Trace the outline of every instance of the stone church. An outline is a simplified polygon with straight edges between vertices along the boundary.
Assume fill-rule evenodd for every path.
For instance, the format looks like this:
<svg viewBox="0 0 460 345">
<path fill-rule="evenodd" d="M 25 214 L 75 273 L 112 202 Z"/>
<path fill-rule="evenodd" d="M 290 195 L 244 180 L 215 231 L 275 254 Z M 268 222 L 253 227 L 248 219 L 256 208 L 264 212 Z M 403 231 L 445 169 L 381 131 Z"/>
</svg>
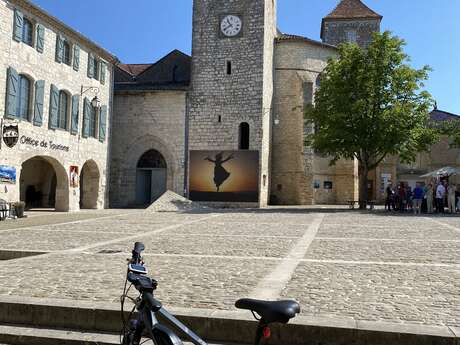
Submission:
<svg viewBox="0 0 460 345">
<path fill-rule="evenodd" d="M 339 203 L 356 198 L 358 190 L 357 165 L 355 161 L 340 161 L 334 166 L 329 166 L 329 160 L 304 147 L 304 136 L 312 129 L 304 127 L 303 114 L 304 106 L 313 102 L 320 75 L 330 58 L 336 54 L 336 46 L 343 42 L 355 42 L 364 47 L 369 44 L 373 32 L 379 31 L 382 17 L 359 0 L 342 0 L 321 22 L 321 41 L 281 32 L 277 25 L 277 0 L 239 0 L 231 1 L 195 0 L 193 8 L 193 37 L 191 57 L 176 50 L 153 64 L 119 64 L 115 69 L 114 103 L 113 107 L 110 180 L 110 206 L 117 207 L 149 203 L 168 189 L 187 196 L 193 195 L 197 200 L 265 206 L 269 204 L 294 204 Z M 249 197 L 250 193 L 238 195 L 238 188 L 257 192 L 257 198 Z M 205 191 L 214 183 L 219 193 Z M 214 181 L 211 175 L 214 163 Z M 246 177 L 256 182 L 244 181 Z"/>
<path fill-rule="evenodd" d="M 344 160 L 331 167 L 330 160 L 304 147 L 304 137 L 313 129 L 305 126 L 303 119 L 304 107 L 312 103 L 323 71 L 329 58 L 336 56 L 338 45 L 343 42 L 355 42 L 364 48 L 368 45 L 374 32 L 379 31 L 382 17 L 359 0 L 337 0 L 338 4 L 318 25 L 321 41 L 281 32 L 277 25 L 276 0 L 194 0 L 192 56 L 175 50 L 156 62 L 149 64 L 123 64 L 112 54 L 28 0 L 0 0 L 0 46 L 3 52 L 0 56 L 0 108 L 5 110 L 0 116 L 0 203 L 24 201 L 27 208 L 49 208 L 61 211 L 75 211 L 86 208 L 127 207 L 148 205 L 168 189 L 197 201 L 226 206 L 250 206 L 339 203 L 358 198 L 357 162 Z M 373 199 L 382 199 L 386 183 L 401 181 L 413 186 L 423 174 L 443 166 L 460 166 L 460 150 L 449 149 L 449 140 L 445 138 L 427 153 L 421 153 L 412 165 L 401 164 L 396 157 L 388 157 L 369 177 L 369 191 Z M 460 118 L 436 108 L 431 114 L 432 121 L 442 121 Z"/>
</svg>

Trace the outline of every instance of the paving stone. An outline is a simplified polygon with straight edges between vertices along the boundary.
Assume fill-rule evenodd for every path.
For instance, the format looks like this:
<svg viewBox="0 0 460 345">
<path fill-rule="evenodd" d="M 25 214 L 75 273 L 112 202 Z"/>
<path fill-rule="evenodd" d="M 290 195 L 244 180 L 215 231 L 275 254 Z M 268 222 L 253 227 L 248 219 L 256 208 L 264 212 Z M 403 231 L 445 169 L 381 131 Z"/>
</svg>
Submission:
<svg viewBox="0 0 460 345">
<path fill-rule="evenodd" d="M 334 239 L 316 239 L 310 247 L 305 257 L 307 259 L 337 260 L 354 261 L 373 261 L 394 262 L 417 263 L 442 263 L 457 264 L 460 270 L 460 242 L 420 240 L 416 241 L 392 240 L 377 240 L 355 239 L 348 240 Z"/>
<path fill-rule="evenodd" d="M 360 264 L 302 263 L 297 269 L 291 281 L 283 292 L 283 296 L 298 299 L 302 306 L 304 314 L 332 317 L 343 316 L 352 317 L 359 320 L 402 322 L 423 324 L 460 326 L 460 270 L 446 267 L 371 265 Z"/>
</svg>

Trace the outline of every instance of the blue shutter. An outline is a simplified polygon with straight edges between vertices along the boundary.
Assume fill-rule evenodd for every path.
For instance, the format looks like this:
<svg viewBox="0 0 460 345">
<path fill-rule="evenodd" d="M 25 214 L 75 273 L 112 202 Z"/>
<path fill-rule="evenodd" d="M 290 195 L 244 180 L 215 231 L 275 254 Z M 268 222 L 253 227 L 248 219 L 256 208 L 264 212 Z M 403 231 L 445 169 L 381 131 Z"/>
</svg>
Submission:
<svg viewBox="0 0 460 345">
<path fill-rule="evenodd" d="M 45 29 L 43 25 L 39 24 L 37 26 L 37 36 L 36 49 L 39 53 L 43 53 L 44 49 L 45 39 Z"/>
<path fill-rule="evenodd" d="M 73 68 L 76 72 L 77 71 L 79 70 L 80 60 L 80 47 L 78 45 L 74 45 L 74 53 Z"/>
<path fill-rule="evenodd" d="M 58 88 L 54 85 L 51 85 L 50 99 L 49 120 L 49 128 L 52 129 L 56 129 L 58 126 L 58 122 L 59 100 L 59 92 Z"/>
<path fill-rule="evenodd" d="M 88 53 L 88 67 L 87 72 L 88 78 L 93 78 L 94 76 L 94 58 L 92 53 Z"/>
<path fill-rule="evenodd" d="M 17 103 L 19 95 L 18 96 L 19 90 L 19 76 L 17 72 L 14 68 L 10 67 L 8 68 L 7 83 L 7 88 L 6 111 L 6 116 L 11 118 L 17 116 Z"/>
<path fill-rule="evenodd" d="M 102 106 L 99 114 L 100 115 L 99 120 L 99 140 L 100 142 L 104 142 L 106 137 L 106 133 L 107 113 L 107 106 L 103 105 L 105 106 Z"/>
<path fill-rule="evenodd" d="M 23 30 L 23 13 L 17 9 L 15 9 L 14 14 L 14 20 L 13 35 L 13 39 L 19 42 L 23 41 L 22 40 Z"/>
<path fill-rule="evenodd" d="M 57 33 L 56 44 L 56 62 L 60 63 L 63 61 L 64 49 L 64 38 L 58 34 Z"/>
<path fill-rule="evenodd" d="M 44 93 L 45 81 L 44 80 L 40 80 L 35 82 L 35 94 L 34 109 L 34 113 L 33 124 L 37 126 L 41 126 L 43 121 L 43 115 L 44 97 Z"/>
<path fill-rule="evenodd" d="M 72 97 L 71 126 L 71 134 L 75 135 L 78 134 L 79 111 L 79 101 L 80 97 L 81 96 L 77 95 L 72 96 Z"/>
<path fill-rule="evenodd" d="M 90 134 L 90 123 L 91 109 L 91 105 L 88 99 L 86 98 L 84 99 L 83 116 L 83 126 L 82 135 L 84 138 L 88 138 Z"/>
<path fill-rule="evenodd" d="M 100 81 L 103 86 L 105 84 L 106 72 L 106 65 L 105 63 L 101 61 L 99 66 L 100 74 Z"/>
</svg>

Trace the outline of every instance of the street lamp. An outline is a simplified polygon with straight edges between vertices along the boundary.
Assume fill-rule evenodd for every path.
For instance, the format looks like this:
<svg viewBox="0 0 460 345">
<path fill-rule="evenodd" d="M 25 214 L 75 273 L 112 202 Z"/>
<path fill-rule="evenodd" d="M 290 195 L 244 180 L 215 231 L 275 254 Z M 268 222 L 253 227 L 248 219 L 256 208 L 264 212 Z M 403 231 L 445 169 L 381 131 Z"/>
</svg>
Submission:
<svg viewBox="0 0 460 345">
<path fill-rule="evenodd" d="M 92 108 L 99 109 L 101 106 L 101 101 L 98 99 L 97 95 L 92 99 L 91 104 L 94 107 Z"/>
<path fill-rule="evenodd" d="M 95 95 L 93 99 L 91 100 L 91 104 L 95 109 L 99 109 L 101 106 L 101 101 L 98 99 L 97 94 L 98 94 L 100 90 L 98 87 L 90 86 L 83 86 L 82 84 L 81 89 L 81 96 L 87 92 L 93 92 Z"/>
</svg>

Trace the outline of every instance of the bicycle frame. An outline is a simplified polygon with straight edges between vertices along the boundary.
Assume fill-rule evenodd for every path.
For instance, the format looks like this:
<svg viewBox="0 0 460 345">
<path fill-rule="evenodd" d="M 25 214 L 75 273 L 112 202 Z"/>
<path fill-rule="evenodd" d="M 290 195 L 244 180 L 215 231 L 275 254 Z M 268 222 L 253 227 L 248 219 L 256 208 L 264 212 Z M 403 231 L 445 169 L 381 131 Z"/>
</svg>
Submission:
<svg viewBox="0 0 460 345">
<path fill-rule="evenodd" d="M 207 343 L 181 322 L 166 310 L 163 308 L 156 312 L 156 313 L 144 307 L 140 311 L 140 320 L 144 326 L 142 330 L 147 332 L 147 336 L 151 338 L 156 345 L 156 340 L 159 331 L 169 338 L 172 345 L 182 345 L 181 340 L 177 336 L 177 335 L 167 328 L 165 326 L 161 325 L 157 318 L 157 314 L 161 315 L 164 319 L 168 321 L 172 324 L 178 329 L 185 334 L 188 339 L 195 345 L 208 345 Z"/>
</svg>

